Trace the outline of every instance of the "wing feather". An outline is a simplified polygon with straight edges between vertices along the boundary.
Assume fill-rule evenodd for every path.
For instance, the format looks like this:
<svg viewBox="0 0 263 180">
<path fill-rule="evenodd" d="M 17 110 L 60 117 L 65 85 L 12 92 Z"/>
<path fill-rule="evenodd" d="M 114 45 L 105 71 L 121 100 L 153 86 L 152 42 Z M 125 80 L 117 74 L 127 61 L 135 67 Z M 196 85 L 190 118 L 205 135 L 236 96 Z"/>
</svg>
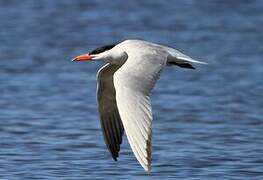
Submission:
<svg viewBox="0 0 263 180">
<path fill-rule="evenodd" d="M 166 62 L 166 56 L 155 56 L 150 53 L 147 57 L 147 60 L 145 56 L 137 56 L 133 57 L 129 56 L 127 60 L 123 65 L 114 75 L 114 84 L 116 92 L 116 97 L 117 105 L 123 124 L 129 143 L 135 156 L 141 165 L 145 170 L 149 172 L 151 168 L 151 147 L 152 125 L 152 112 L 150 98 L 150 93 L 154 85 L 159 77 L 160 73 Z"/>
<path fill-rule="evenodd" d="M 113 75 L 117 70 L 120 66 L 108 64 L 104 66 L 98 71 L 97 76 L 97 95 L 98 107 L 100 116 L 100 120 L 103 133 L 105 142 L 114 160 L 116 160 L 119 155 L 120 147 L 121 142 L 122 144 L 122 138 L 124 131 L 123 124 L 122 124 L 118 109 L 117 107 L 115 95 L 116 95 L 115 90 L 113 83 Z"/>
</svg>

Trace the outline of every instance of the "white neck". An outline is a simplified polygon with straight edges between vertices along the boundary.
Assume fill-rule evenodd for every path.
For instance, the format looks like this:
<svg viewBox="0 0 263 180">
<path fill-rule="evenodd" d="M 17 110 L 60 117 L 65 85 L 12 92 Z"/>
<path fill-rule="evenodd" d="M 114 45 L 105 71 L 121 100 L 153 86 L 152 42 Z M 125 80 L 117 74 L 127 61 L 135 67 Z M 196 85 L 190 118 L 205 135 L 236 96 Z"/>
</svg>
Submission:
<svg viewBox="0 0 263 180">
<path fill-rule="evenodd" d="M 105 60 L 103 61 L 111 63 L 116 64 L 121 64 L 125 62 L 127 60 L 128 56 L 126 52 L 125 51 L 121 51 L 117 49 L 113 48 L 113 49 L 106 51 L 96 55 L 93 55 L 93 59 L 96 60 Z"/>
</svg>

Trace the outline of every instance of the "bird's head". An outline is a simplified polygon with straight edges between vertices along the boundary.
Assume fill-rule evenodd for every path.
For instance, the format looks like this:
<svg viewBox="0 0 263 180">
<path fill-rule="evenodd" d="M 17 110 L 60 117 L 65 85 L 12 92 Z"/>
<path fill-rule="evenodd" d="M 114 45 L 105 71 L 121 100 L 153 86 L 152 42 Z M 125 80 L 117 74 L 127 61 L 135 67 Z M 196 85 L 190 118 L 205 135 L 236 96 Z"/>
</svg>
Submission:
<svg viewBox="0 0 263 180">
<path fill-rule="evenodd" d="M 112 58 L 113 58 L 114 54 L 115 54 L 114 51 L 109 51 L 112 50 L 114 46 L 115 48 L 115 44 L 111 45 L 108 45 L 100 47 L 88 53 L 80 55 L 72 59 L 74 60 L 71 61 L 88 61 L 102 59 L 107 59 L 105 60 Z"/>
</svg>

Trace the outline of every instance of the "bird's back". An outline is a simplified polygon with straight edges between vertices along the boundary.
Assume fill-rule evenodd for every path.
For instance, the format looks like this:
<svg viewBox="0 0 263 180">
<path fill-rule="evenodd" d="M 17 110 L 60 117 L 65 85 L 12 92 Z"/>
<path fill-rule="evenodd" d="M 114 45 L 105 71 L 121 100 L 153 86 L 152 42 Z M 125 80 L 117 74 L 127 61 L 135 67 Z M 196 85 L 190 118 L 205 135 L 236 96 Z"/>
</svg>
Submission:
<svg viewBox="0 0 263 180">
<path fill-rule="evenodd" d="M 160 45 L 154 43 L 148 42 L 141 40 L 126 40 L 119 44 L 118 44 L 116 48 L 120 48 L 127 53 L 129 58 L 136 59 L 137 66 L 140 62 L 138 61 L 147 61 L 153 63 L 152 65 L 157 64 L 166 64 L 167 58 L 169 54 L 169 52 Z"/>
</svg>

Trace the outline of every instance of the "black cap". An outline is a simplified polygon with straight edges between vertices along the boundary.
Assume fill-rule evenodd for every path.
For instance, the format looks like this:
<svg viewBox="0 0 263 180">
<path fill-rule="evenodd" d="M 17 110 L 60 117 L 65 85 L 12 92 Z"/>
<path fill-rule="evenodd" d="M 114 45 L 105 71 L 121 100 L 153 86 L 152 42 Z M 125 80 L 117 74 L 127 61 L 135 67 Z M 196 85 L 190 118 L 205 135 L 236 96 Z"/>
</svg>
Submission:
<svg viewBox="0 0 263 180">
<path fill-rule="evenodd" d="M 111 44 L 113 45 L 108 45 L 100 47 L 88 53 L 91 55 L 99 54 L 105 51 L 112 49 L 116 44 Z"/>
</svg>

